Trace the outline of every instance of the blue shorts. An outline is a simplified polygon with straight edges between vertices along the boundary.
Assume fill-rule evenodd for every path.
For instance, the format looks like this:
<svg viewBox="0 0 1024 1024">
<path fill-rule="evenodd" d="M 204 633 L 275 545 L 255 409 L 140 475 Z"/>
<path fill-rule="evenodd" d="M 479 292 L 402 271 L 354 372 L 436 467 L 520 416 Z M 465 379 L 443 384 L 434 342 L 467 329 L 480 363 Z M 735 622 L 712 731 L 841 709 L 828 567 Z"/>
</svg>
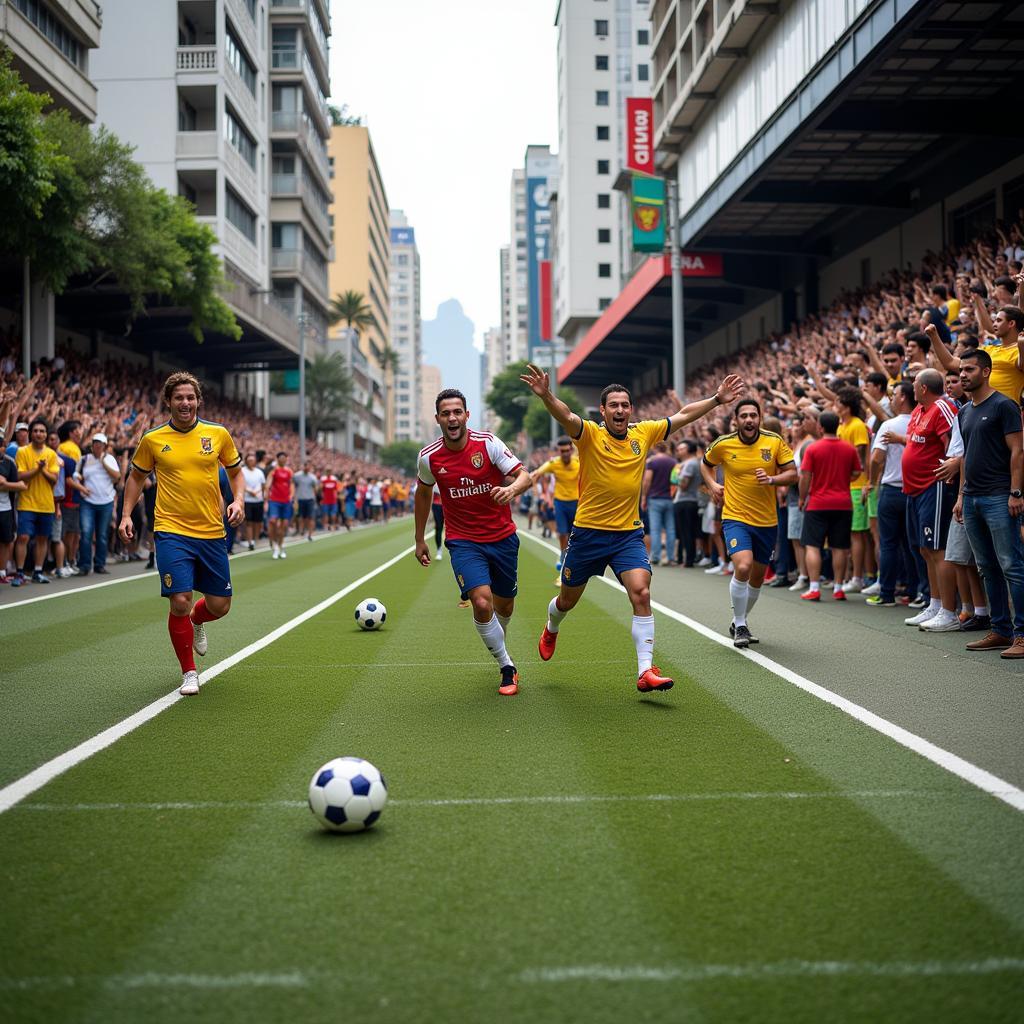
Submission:
<svg viewBox="0 0 1024 1024">
<path fill-rule="evenodd" d="M 643 530 L 613 531 L 573 526 L 562 561 L 561 579 L 564 584 L 570 586 L 583 586 L 591 576 L 602 575 L 609 565 L 621 582 L 621 573 L 634 569 L 643 569 L 651 574 L 652 568 L 643 538 Z"/>
<path fill-rule="evenodd" d="M 554 499 L 554 504 L 556 523 L 556 527 L 558 535 L 568 535 L 571 530 L 579 501 L 569 501 L 558 499 Z"/>
<path fill-rule="evenodd" d="M 327 516 L 336 516 L 338 513 L 338 503 L 322 503 L 321 506 L 322 513 Z"/>
<path fill-rule="evenodd" d="M 227 546 L 224 538 L 204 539 L 163 532 L 154 533 L 156 552 L 156 563 L 160 577 L 162 597 L 197 590 L 207 596 L 228 596 L 232 594 Z"/>
<path fill-rule="evenodd" d="M 316 503 L 315 499 L 300 499 L 298 502 L 298 514 L 299 518 L 303 518 L 310 519 L 315 517 Z"/>
<path fill-rule="evenodd" d="M 934 484 L 919 494 L 907 496 L 906 507 L 906 529 L 910 546 L 936 551 L 945 550 L 952 515 L 952 510 L 957 498 L 957 489 L 941 481 Z"/>
<path fill-rule="evenodd" d="M 778 526 L 753 526 L 734 520 L 722 520 L 722 530 L 727 556 L 743 551 L 751 551 L 755 562 L 766 565 L 772 561 L 778 532 Z"/>
<path fill-rule="evenodd" d="M 291 521 L 293 515 L 293 505 L 289 502 L 268 501 L 268 519 L 278 519 Z"/>
<path fill-rule="evenodd" d="M 17 514 L 17 535 L 31 538 L 43 536 L 50 539 L 54 521 L 55 513 L 51 512 L 47 513 L 27 510 L 19 510 Z"/>
<path fill-rule="evenodd" d="M 356 504 L 354 500 L 346 500 L 344 505 L 346 518 L 355 518 L 356 514 Z"/>
<path fill-rule="evenodd" d="M 470 591 L 480 586 L 489 586 L 493 594 L 503 598 L 514 598 L 517 592 L 517 570 L 519 543 L 518 535 L 514 533 L 497 543 L 483 543 L 466 540 L 446 540 L 445 545 L 449 551 L 452 568 L 460 589 L 462 600 L 466 599 Z"/>
</svg>

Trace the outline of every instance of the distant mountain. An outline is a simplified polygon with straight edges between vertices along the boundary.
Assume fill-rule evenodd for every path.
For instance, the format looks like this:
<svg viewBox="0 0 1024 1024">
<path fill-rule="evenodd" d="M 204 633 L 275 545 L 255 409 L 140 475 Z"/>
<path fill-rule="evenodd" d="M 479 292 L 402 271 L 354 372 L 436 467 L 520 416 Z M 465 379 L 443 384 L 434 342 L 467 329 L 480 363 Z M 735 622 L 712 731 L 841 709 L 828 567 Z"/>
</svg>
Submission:
<svg viewBox="0 0 1024 1024">
<path fill-rule="evenodd" d="M 439 304 L 435 319 L 422 321 L 423 362 L 440 368 L 443 388 L 458 387 L 466 396 L 470 414 L 470 425 L 478 429 L 482 426 L 483 407 L 481 389 L 483 355 L 473 344 L 474 324 L 465 314 L 460 302 L 453 298 Z"/>
</svg>

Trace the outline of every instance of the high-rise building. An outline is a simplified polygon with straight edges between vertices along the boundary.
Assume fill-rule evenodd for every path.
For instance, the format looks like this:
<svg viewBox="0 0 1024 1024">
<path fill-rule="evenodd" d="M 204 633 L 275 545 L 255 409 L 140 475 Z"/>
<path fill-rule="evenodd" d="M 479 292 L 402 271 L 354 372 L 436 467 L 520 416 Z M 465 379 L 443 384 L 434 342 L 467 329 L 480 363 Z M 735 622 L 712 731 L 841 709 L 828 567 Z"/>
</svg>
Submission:
<svg viewBox="0 0 1024 1024">
<path fill-rule="evenodd" d="M 67 109 L 78 121 L 95 122 L 97 112 L 97 88 L 90 76 L 90 51 L 99 46 L 102 15 L 101 6 L 93 0 L 8 0 L 0 5 L 0 45 L 10 51 L 13 67 L 33 92 L 50 94 L 55 106 Z"/>
<path fill-rule="evenodd" d="M 633 269 L 628 226 L 628 200 L 613 187 L 624 166 L 626 142 L 625 107 L 628 96 L 650 96 L 650 0 L 621 0 L 596 4 L 590 0 L 560 0 L 556 13 L 558 61 L 559 173 L 555 274 L 555 331 L 573 347 L 618 293 Z"/>
<path fill-rule="evenodd" d="M 512 345 L 511 328 L 513 320 L 511 308 L 510 251 L 510 246 L 504 246 L 500 249 L 499 258 L 499 264 L 501 299 L 501 311 L 500 326 L 501 340 L 500 367 L 504 368 L 511 360 Z"/>
<path fill-rule="evenodd" d="M 524 169 L 515 169 L 512 174 L 510 192 L 510 239 L 508 265 L 508 304 L 509 316 L 506 342 L 508 363 L 528 358 L 528 249 L 526 215 L 526 186 Z"/>
<path fill-rule="evenodd" d="M 545 145 L 528 145 L 524 161 L 527 252 L 527 348 L 525 358 L 534 359 L 541 345 L 553 339 L 542 337 L 542 304 L 540 263 L 551 259 L 553 242 L 551 234 L 551 199 L 557 188 L 558 180 L 558 157 Z"/>
<path fill-rule="evenodd" d="M 420 369 L 420 405 L 422 429 L 422 437 L 425 444 L 435 439 L 441 434 L 435 418 L 436 413 L 435 406 L 436 397 L 442 389 L 442 377 L 440 367 L 428 364 L 423 364 Z"/>
<path fill-rule="evenodd" d="M 497 418 L 491 409 L 486 405 L 486 397 L 492 385 L 494 377 L 502 371 L 506 365 L 504 359 L 502 330 L 498 327 L 492 327 L 484 333 L 484 357 L 483 362 L 484 374 L 481 393 L 483 398 L 484 409 L 483 414 L 483 426 L 485 430 L 494 431 L 497 426 Z"/>
<path fill-rule="evenodd" d="M 413 228 L 402 210 L 392 210 L 389 217 L 391 250 L 390 287 L 391 344 L 397 360 L 392 373 L 393 389 L 389 397 L 394 417 L 394 440 L 419 441 L 422 435 L 420 415 L 420 367 L 422 360 L 422 328 L 420 298 L 420 259 Z"/>
</svg>

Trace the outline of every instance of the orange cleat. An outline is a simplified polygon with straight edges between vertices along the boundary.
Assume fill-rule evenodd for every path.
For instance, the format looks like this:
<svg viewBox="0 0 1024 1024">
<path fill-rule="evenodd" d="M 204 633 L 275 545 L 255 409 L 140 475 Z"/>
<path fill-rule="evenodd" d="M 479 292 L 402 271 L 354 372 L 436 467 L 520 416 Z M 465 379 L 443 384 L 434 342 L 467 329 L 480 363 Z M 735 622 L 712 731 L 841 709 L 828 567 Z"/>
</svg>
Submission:
<svg viewBox="0 0 1024 1024">
<path fill-rule="evenodd" d="M 637 689 L 641 692 L 648 692 L 656 690 L 668 690 L 674 685 L 674 681 L 670 678 L 660 675 L 660 671 L 656 666 L 652 666 L 639 677 L 637 684 Z"/>
<path fill-rule="evenodd" d="M 820 591 L 807 591 L 800 595 L 801 600 L 817 602 L 820 601 Z"/>
<path fill-rule="evenodd" d="M 537 647 L 542 660 L 546 661 L 551 659 L 554 653 L 558 634 L 550 632 L 545 625 Z"/>
<path fill-rule="evenodd" d="M 833 594 L 833 599 L 836 601 L 846 601 L 846 596 L 844 591 L 840 590 L 836 590 Z"/>
<path fill-rule="evenodd" d="M 519 680 L 518 673 L 513 665 L 509 665 L 501 668 L 501 683 L 499 687 L 499 694 L 505 696 L 517 695 L 518 691 L 518 684 Z"/>
</svg>

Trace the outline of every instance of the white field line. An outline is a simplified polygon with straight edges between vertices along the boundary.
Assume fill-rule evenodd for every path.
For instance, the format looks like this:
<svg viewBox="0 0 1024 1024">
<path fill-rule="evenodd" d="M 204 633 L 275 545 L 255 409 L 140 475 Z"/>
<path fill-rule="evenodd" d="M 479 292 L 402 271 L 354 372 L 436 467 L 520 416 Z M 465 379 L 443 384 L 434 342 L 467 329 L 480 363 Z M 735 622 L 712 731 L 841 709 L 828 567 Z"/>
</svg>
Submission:
<svg viewBox="0 0 1024 1024">
<path fill-rule="evenodd" d="M 1024 791 L 989 772 L 818 684 L 760 653 L 735 648 L 730 638 L 716 632 L 706 625 L 652 599 L 652 609 L 677 621 L 708 639 L 757 664 L 797 687 L 842 711 L 858 721 L 1020 811 L 1024 811 Z M 559 549 L 525 532 L 527 539 L 558 554 Z M 624 588 L 615 580 L 601 575 L 601 582 L 624 592 Z"/>
<path fill-rule="evenodd" d="M 40 766 L 25 776 L 0 789 L 0 813 L 4 812 L 66 771 L 92 756 L 152 719 L 180 700 L 197 698 L 183 698 L 175 689 L 129 717 Z M 391 567 L 415 549 L 411 546 L 322 601 L 201 673 L 199 685 L 204 685 L 225 671 L 271 644 L 278 639 L 328 608 L 357 588 Z"/>
<path fill-rule="evenodd" d="M 761 792 L 729 791 L 668 794 L 629 794 L 607 795 L 573 794 L 425 799 L 390 799 L 387 806 L 405 808 L 432 808 L 519 805 L 535 806 L 548 805 L 584 805 L 618 803 L 626 804 L 647 803 L 675 804 L 717 802 L 781 801 L 891 799 L 946 799 L 953 795 L 947 790 L 893 790 L 831 791 L 765 791 Z M 61 803 L 21 803 L 18 811 L 41 811 L 53 813 L 78 812 L 203 811 L 252 811 L 285 810 L 308 807 L 307 802 L 299 800 L 270 800 L 266 801 L 205 801 Z"/>
<path fill-rule="evenodd" d="M 131 575 L 66 589 L 59 589 L 36 596 L 0 604 L 0 612 L 10 609 L 57 598 L 81 593 L 134 581 L 159 579 L 155 569 L 142 571 Z M 230 559 L 232 563 L 243 557 L 264 553 L 270 555 L 272 550 L 268 547 L 258 547 L 252 551 L 244 550 L 231 555 Z M 315 542 L 345 535 L 351 531 L 337 531 L 329 534 L 325 533 L 318 534 L 312 539 Z M 285 542 L 285 547 L 301 546 L 310 543 L 305 538 L 297 537 Z M 354 529 L 358 531 L 378 524 L 358 524 Z"/>
</svg>

